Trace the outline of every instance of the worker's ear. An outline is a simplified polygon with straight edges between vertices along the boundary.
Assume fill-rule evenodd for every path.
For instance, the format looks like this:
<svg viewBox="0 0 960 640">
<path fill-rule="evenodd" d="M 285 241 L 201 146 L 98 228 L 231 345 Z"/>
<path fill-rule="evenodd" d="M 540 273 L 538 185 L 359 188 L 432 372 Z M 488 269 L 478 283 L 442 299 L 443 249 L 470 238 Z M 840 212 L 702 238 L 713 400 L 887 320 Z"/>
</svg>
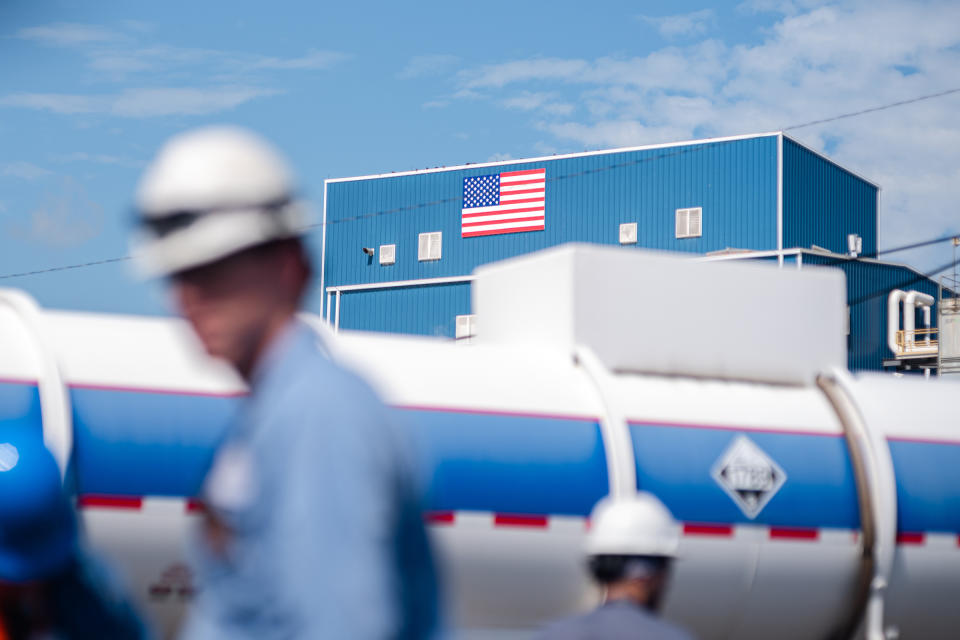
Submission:
<svg viewBox="0 0 960 640">
<path fill-rule="evenodd" d="M 659 570 L 650 577 L 645 579 L 647 592 L 647 605 L 650 610 L 657 611 L 661 610 L 664 595 L 668 585 L 669 572 L 666 570 Z"/>
</svg>

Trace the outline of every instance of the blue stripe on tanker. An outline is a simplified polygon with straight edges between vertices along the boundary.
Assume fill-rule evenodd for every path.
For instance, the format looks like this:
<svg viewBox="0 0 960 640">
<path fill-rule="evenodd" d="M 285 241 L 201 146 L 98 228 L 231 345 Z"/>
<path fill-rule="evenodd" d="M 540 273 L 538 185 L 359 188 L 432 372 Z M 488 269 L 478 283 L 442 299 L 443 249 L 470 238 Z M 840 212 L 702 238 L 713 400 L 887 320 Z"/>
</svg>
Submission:
<svg viewBox="0 0 960 640">
<path fill-rule="evenodd" d="M 935 532 L 960 533 L 960 443 L 944 443 L 909 441 L 890 439 L 889 444 L 897 481 L 897 506 L 898 530 L 905 532 Z"/>
<path fill-rule="evenodd" d="M 417 441 L 421 443 L 426 467 L 433 469 L 428 485 L 428 509 L 438 511 L 479 511 L 539 515 L 588 515 L 593 505 L 608 492 L 606 461 L 598 422 L 589 420 L 410 409 L 405 409 L 405 421 L 413 427 Z"/>
<path fill-rule="evenodd" d="M 744 431 L 708 427 L 630 423 L 637 465 L 637 481 L 639 488 L 656 493 L 680 521 L 716 523 L 753 523 L 766 525 L 820 528 L 859 528 L 859 514 L 854 476 L 843 438 L 831 435 Z M 711 470 L 738 435 L 746 435 L 783 469 L 788 479 L 755 519 L 748 518 L 712 478 Z"/>
<path fill-rule="evenodd" d="M 37 385 L 27 382 L 22 383 L 5 381 L 0 383 L 0 443 L 9 437 L 12 431 L 17 430 L 22 432 L 18 436 L 23 437 L 22 433 L 34 432 L 38 437 L 43 437 L 39 426 L 41 422 L 41 409 L 39 391 Z"/>
<path fill-rule="evenodd" d="M 71 388 L 74 425 L 74 453 L 80 493 L 118 495 L 197 496 L 215 448 L 234 416 L 239 404 L 238 398 L 144 392 L 138 391 Z"/>
<path fill-rule="evenodd" d="M 587 515 L 592 504 L 606 493 L 608 480 L 599 426 L 590 420 L 432 410 L 405 409 L 405 421 L 423 444 L 424 466 L 430 470 L 428 509 L 440 511 L 477 511 L 553 515 Z M 783 468 L 789 479 L 754 522 L 777 526 L 857 528 L 858 522 L 855 487 L 843 438 L 826 435 L 741 431 L 670 425 L 631 425 L 639 486 L 659 494 L 679 519 L 690 522 L 751 523 L 711 478 L 710 471 L 737 433 L 744 433 Z M 75 464 L 80 492 L 92 494 L 187 497 L 196 495 L 213 450 L 238 407 L 238 398 L 117 390 L 71 388 L 74 424 Z M 892 440 L 889 444 L 897 475 L 899 530 L 960 532 L 960 444 Z M 0 381 L 0 428 L 19 426 L 40 431 L 41 419 L 37 385 Z"/>
</svg>

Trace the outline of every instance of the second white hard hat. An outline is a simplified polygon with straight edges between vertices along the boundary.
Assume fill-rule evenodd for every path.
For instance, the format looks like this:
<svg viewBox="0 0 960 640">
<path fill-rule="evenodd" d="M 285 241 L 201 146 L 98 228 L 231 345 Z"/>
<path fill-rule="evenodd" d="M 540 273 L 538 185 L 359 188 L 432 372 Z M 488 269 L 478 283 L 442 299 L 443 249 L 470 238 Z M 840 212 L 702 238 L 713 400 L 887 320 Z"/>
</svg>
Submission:
<svg viewBox="0 0 960 640">
<path fill-rule="evenodd" d="M 618 555 L 675 557 L 680 537 L 680 527 L 669 511 L 658 498 L 647 492 L 640 492 L 633 496 L 614 499 L 609 497 L 603 499 L 595 506 L 591 515 L 591 527 L 587 537 L 586 550 L 589 555 Z"/>
<path fill-rule="evenodd" d="M 142 178 L 137 193 L 137 205 L 142 229 L 135 241 L 135 258 L 140 269 L 148 275 L 169 275 L 224 258 L 245 249 L 272 241 L 302 235 L 307 221 L 305 207 L 294 199 L 294 184 L 286 163 L 272 146 L 255 134 L 240 128 L 219 126 L 203 128 L 177 135 L 166 143 Z"/>
</svg>

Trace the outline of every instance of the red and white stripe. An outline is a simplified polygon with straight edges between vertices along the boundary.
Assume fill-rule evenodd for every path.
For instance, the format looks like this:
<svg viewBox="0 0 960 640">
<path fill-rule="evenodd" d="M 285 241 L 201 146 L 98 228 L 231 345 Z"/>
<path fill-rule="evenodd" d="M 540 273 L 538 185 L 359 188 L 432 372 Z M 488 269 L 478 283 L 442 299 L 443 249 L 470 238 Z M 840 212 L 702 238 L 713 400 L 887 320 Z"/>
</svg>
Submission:
<svg viewBox="0 0 960 640">
<path fill-rule="evenodd" d="M 545 168 L 520 171 L 504 172 L 500 174 L 500 204 L 495 206 L 466 208 L 462 209 L 462 237 L 471 237 L 509 233 L 545 230 Z"/>
<path fill-rule="evenodd" d="M 682 527 L 683 538 L 745 540 L 756 542 L 767 540 L 774 542 L 815 542 L 831 544 L 856 544 L 859 540 L 859 531 L 849 529 L 685 522 Z M 472 529 L 516 529 L 575 532 L 589 530 L 590 522 L 586 517 L 466 511 L 429 511 L 424 513 L 424 521 L 429 525 L 437 527 L 465 526 Z M 86 511 L 103 511 L 152 512 L 157 515 L 178 513 L 199 514 L 204 510 L 202 503 L 195 499 L 164 498 L 87 494 L 78 497 L 77 506 Z M 898 532 L 897 545 L 901 547 L 960 550 L 960 534 L 939 532 Z"/>
</svg>

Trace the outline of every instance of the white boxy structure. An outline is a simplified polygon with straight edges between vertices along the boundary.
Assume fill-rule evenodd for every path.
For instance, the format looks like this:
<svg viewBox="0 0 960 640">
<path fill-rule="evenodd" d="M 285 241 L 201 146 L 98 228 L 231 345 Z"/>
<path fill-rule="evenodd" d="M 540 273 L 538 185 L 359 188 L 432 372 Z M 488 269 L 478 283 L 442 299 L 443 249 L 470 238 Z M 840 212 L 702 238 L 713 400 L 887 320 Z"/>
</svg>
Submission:
<svg viewBox="0 0 960 640">
<path fill-rule="evenodd" d="M 592 245 L 569 245 L 479 268 L 472 298 L 477 317 L 477 342 L 509 344 L 588 345 L 609 370 L 735 379 L 792 384 L 811 384 L 818 372 L 846 365 L 845 321 L 846 299 L 844 275 L 838 270 L 784 270 L 760 263 L 705 263 L 664 253 L 628 251 Z"/>
</svg>

